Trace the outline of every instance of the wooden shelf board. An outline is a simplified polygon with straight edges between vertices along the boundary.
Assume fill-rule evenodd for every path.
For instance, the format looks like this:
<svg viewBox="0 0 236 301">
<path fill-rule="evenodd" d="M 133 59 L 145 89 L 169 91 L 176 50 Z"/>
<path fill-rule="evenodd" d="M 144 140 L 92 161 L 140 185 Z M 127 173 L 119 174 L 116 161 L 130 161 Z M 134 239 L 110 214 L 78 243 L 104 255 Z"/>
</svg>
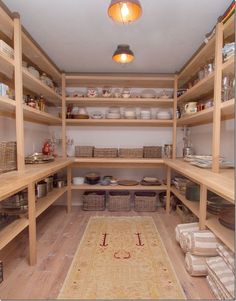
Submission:
<svg viewBox="0 0 236 301">
<path fill-rule="evenodd" d="M 178 102 L 186 102 L 192 100 L 196 101 L 195 100 L 199 99 L 203 96 L 207 94 L 212 91 L 213 91 L 214 83 L 214 72 L 212 72 L 212 73 L 200 81 L 186 92 L 178 98 Z"/>
<path fill-rule="evenodd" d="M 2 73 L 10 79 L 13 78 L 14 70 L 14 60 L 8 57 L 5 53 L 0 51 L 0 72 Z"/>
<path fill-rule="evenodd" d="M 95 87 L 93 86 L 101 87 L 105 86 L 118 87 L 123 88 L 121 87 L 133 88 L 131 87 L 150 88 L 174 88 L 174 74 L 144 74 L 140 75 L 130 74 L 106 74 L 102 73 L 92 74 L 71 74 L 67 73 L 66 76 L 66 87 Z"/>
<path fill-rule="evenodd" d="M 185 66 L 180 72 L 178 78 L 179 84 L 180 82 L 180 87 L 181 87 L 191 79 L 196 73 L 200 66 L 201 67 L 208 60 L 212 57 L 214 56 L 215 42 L 215 36 L 212 37 L 212 38 L 207 44 L 203 43 L 193 56 L 190 59 Z"/>
<path fill-rule="evenodd" d="M 221 241 L 225 244 L 234 252 L 234 246 L 235 240 L 234 242 L 235 236 L 235 231 L 232 230 L 227 228 L 220 224 L 220 223 L 218 220 L 218 216 L 217 216 L 209 214 L 207 216 L 206 225 Z"/>
<path fill-rule="evenodd" d="M 185 196 L 179 192 L 179 190 L 174 187 L 171 187 L 171 191 L 183 204 L 191 210 L 194 214 L 195 215 L 198 217 L 199 217 L 199 202 L 196 202 L 187 200 Z"/>
<path fill-rule="evenodd" d="M 13 171 L 6 173 L 0 175 L 0 180 L 1 184 L 0 189 L 0 201 L 21 190 L 27 187 L 28 184 L 34 182 L 39 181 L 47 177 L 68 166 L 73 163 L 72 159 L 57 158 L 54 162 L 42 164 L 27 164 L 24 172 Z"/>
<path fill-rule="evenodd" d="M 159 126 L 166 127 L 164 126 L 171 127 L 173 124 L 173 120 L 150 120 L 130 119 L 66 119 L 66 124 L 71 126 L 75 125 L 80 126 L 142 126 Z"/>
<path fill-rule="evenodd" d="M 195 113 L 191 115 L 185 116 L 177 120 L 177 125 L 179 126 L 188 125 L 190 126 L 195 125 L 208 123 L 212 122 L 213 116 L 213 107 L 202 110 L 202 111 Z"/>
<path fill-rule="evenodd" d="M 167 187 L 166 185 L 154 186 L 145 186 L 138 184 L 140 185 L 129 186 L 115 185 L 117 186 L 105 185 L 107 186 L 99 185 L 95 185 L 84 184 L 80 185 L 72 185 L 72 190 L 126 190 L 133 191 L 137 190 L 148 191 L 157 191 L 161 190 L 162 191 L 167 189 Z"/>
<path fill-rule="evenodd" d="M 24 118 L 25 120 L 37 123 L 40 123 L 48 125 L 58 125 L 62 123 L 61 119 L 50 114 L 30 107 L 26 105 L 23 106 L 24 114 Z"/>
<path fill-rule="evenodd" d="M 177 120 L 177 125 L 180 126 L 186 125 L 191 126 L 204 124 L 211 123 L 213 119 L 213 112 L 214 108 L 212 108 L 214 107 L 208 108 L 201 111 L 188 116 L 185 116 Z M 235 101 L 236 100 L 232 99 L 231 100 L 221 103 L 221 112 L 222 120 L 228 119 L 230 118 L 234 118 L 234 113 Z"/>
<path fill-rule="evenodd" d="M 23 86 L 27 88 L 29 90 L 33 92 L 38 94 L 38 95 L 42 94 L 46 99 L 47 97 L 47 101 L 53 104 L 61 104 L 61 96 L 58 94 L 52 89 L 43 83 L 38 79 L 33 76 L 24 68 L 22 68 L 23 76 Z"/>
<path fill-rule="evenodd" d="M 192 165 L 187 162 L 183 161 L 183 159 L 164 159 L 164 163 L 179 173 L 189 178 L 193 181 L 200 184 L 201 183 L 207 186 L 208 189 L 212 191 L 226 199 L 230 202 L 234 204 L 234 169 L 221 169 L 219 173 L 214 173 L 209 169 L 205 169 L 197 167 Z"/>
<path fill-rule="evenodd" d="M 19 218 L 8 225 L 0 231 L 0 238 L 1 236 L 0 243 L 0 250 L 4 247 L 11 241 L 21 232 L 29 225 L 28 219 L 26 218 Z"/>
<path fill-rule="evenodd" d="M 225 39 L 230 36 L 234 34 L 235 28 L 235 14 L 233 14 L 227 22 L 223 25 L 223 29 L 224 37 Z"/>
<path fill-rule="evenodd" d="M 13 20 L 10 16 L 10 11 L 8 14 L 7 10 L 8 10 L 6 6 L 5 5 L 1 3 L 0 6 L 0 27 L 2 32 L 10 38 L 14 37 L 13 36 L 14 26 Z"/>
<path fill-rule="evenodd" d="M 129 99 L 123 98 L 114 98 L 96 97 L 98 98 L 85 97 L 81 98 L 77 97 L 67 97 L 65 101 L 69 104 L 77 104 L 81 106 L 96 106 L 98 107 L 115 105 L 116 106 L 136 106 L 145 107 L 149 106 L 156 107 L 168 107 L 172 105 L 173 105 L 173 99 L 151 98 L 127 98 Z"/>
<path fill-rule="evenodd" d="M 55 82 L 61 85 L 61 73 L 59 70 L 51 60 L 38 45 L 37 46 L 35 42 L 23 29 L 22 34 L 22 50 L 23 54 L 27 57 L 43 71 L 47 74 L 51 76 Z"/>
<path fill-rule="evenodd" d="M 62 187 L 64 188 L 55 188 L 45 197 L 38 199 L 36 203 L 36 217 L 37 217 L 42 213 L 51 205 L 60 197 L 67 191 L 67 187 Z"/>
<path fill-rule="evenodd" d="M 128 165 L 130 167 L 136 167 L 145 166 L 149 168 L 155 168 L 160 165 L 164 165 L 164 160 L 162 159 L 156 159 L 136 158 L 81 158 L 75 157 L 77 158 L 73 158 L 73 161 L 74 165 L 83 166 L 94 166 L 103 168 L 114 167 L 112 168 L 119 167 L 123 167 Z"/>
<path fill-rule="evenodd" d="M 11 113 L 11 114 L 15 113 L 16 106 L 16 102 L 14 100 L 4 97 L 0 96 L 0 112 L 3 113 Z"/>
<path fill-rule="evenodd" d="M 222 64 L 222 69 L 223 75 L 225 75 L 234 74 L 234 70 L 235 66 L 234 67 L 235 60 L 235 56 L 231 56 L 233 57 L 230 57 L 227 61 Z"/>
</svg>

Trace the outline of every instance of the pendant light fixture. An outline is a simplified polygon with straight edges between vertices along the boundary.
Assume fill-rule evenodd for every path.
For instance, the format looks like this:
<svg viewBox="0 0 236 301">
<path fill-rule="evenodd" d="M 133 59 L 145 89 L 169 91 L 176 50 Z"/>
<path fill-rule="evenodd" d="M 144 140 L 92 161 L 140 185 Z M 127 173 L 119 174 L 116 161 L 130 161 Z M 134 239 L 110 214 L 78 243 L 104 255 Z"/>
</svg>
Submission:
<svg viewBox="0 0 236 301">
<path fill-rule="evenodd" d="M 126 0 L 128 1 L 122 0 L 112 0 L 110 5 L 108 9 L 108 13 L 109 17 L 115 21 L 123 23 L 130 23 L 136 20 L 141 16 L 142 12 L 142 8 L 139 1 L 137 0 Z"/>
<path fill-rule="evenodd" d="M 132 62 L 134 59 L 134 53 L 130 50 L 130 46 L 125 44 L 120 44 L 122 45 L 118 45 L 117 48 L 112 57 L 113 60 L 118 63 L 124 64 Z"/>
</svg>

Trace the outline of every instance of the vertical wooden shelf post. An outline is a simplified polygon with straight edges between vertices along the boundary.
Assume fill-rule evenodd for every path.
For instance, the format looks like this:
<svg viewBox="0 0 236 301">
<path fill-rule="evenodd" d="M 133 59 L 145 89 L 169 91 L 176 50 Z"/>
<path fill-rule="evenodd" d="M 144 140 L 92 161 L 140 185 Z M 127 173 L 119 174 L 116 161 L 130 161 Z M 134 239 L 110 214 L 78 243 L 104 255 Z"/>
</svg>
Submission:
<svg viewBox="0 0 236 301">
<path fill-rule="evenodd" d="M 62 157 L 65 158 L 67 157 L 67 153 L 66 138 L 66 82 L 65 73 L 63 73 L 62 76 Z"/>
<path fill-rule="evenodd" d="M 200 187 L 200 193 L 199 216 L 199 226 L 200 230 L 204 230 L 206 227 L 205 228 L 206 221 L 207 203 L 207 187 L 205 185 L 201 184 Z"/>
<path fill-rule="evenodd" d="M 221 96 L 222 74 L 222 58 L 223 36 L 223 27 L 222 23 L 218 23 L 216 27 L 215 51 L 215 66 L 214 89 L 214 99 L 213 122 L 213 126 L 212 149 L 212 154 L 213 158 L 212 167 L 212 171 L 218 173 L 220 168 L 219 160 L 220 156 L 220 145 L 221 123 Z"/>
<path fill-rule="evenodd" d="M 20 18 L 18 14 L 14 14 L 14 52 L 15 74 L 15 90 L 16 112 L 16 130 L 17 152 L 17 167 L 19 171 L 23 171 L 25 169 L 24 138 L 24 129 L 23 106 L 23 90 L 22 67 L 22 46 L 21 25 Z"/>
<path fill-rule="evenodd" d="M 71 202 L 72 192 L 71 188 L 72 176 L 72 170 L 71 166 L 68 166 L 67 169 L 67 213 L 70 213 L 71 211 Z"/>
<path fill-rule="evenodd" d="M 37 260 L 36 239 L 36 208 L 35 203 L 36 205 L 35 192 L 35 185 L 34 183 L 30 183 L 28 186 L 28 208 L 29 228 L 29 261 L 30 265 L 35 265 Z"/>
<path fill-rule="evenodd" d="M 173 112 L 173 126 L 172 131 L 173 131 L 172 135 L 173 135 L 172 141 L 173 147 L 172 159 L 176 159 L 176 155 L 177 149 L 176 144 L 177 146 L 177 118 L 176 114 L 177 110 L 177 75 L 175 75 L 174 82 L 174 95 Z"/>
<path fill-rule="evenodd" d="M 171 181 L 171 169 L 168 165 L 167 170 L 167 183 L 166 198 L 166 213 L 170 213 L 170 197 Z"/>
</svg>

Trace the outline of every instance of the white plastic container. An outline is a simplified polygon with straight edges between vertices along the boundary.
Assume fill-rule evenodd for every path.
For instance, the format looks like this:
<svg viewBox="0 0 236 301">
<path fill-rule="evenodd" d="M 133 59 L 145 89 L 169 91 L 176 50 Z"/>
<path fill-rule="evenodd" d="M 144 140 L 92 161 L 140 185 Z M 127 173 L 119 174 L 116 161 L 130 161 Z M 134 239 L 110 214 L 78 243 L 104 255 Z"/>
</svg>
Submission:
<svg viewBox="0 0 236 301">
<path fill-rule="evenodd" d="M 84 177 L 73 177 L 73 184 L 76 185 L 80 185 L 84 184 Z"/>
</svg>

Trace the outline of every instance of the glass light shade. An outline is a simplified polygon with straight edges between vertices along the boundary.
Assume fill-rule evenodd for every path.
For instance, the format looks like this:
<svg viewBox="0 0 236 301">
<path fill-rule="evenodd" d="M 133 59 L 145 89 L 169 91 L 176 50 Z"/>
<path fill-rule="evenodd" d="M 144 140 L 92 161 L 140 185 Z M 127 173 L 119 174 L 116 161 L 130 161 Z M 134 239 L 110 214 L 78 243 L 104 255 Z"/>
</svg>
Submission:
<svg viewBox="0 0 236 301">
<path fill-rule="evenodd" d="M 134 59 L 134 53 L 130 50 L 129 45 L 118 45 L 118 46 L 115 52 L 112 57 L 113 60 L 118 63 L 124 64 L 132 62 Z"/>
<path fill-rule="evenodd" d="M 112 0 L 110 5 L 108 9 L 108 13 L 109 17 L 115 21 L 123 23 L 128 23 L 132 22 L 136 20 L 141 16 L 142 12 L 142 8 L 139 1 L 137 0 L 129 0 L 125 1 L 119 0 Z"/>
</svg>

